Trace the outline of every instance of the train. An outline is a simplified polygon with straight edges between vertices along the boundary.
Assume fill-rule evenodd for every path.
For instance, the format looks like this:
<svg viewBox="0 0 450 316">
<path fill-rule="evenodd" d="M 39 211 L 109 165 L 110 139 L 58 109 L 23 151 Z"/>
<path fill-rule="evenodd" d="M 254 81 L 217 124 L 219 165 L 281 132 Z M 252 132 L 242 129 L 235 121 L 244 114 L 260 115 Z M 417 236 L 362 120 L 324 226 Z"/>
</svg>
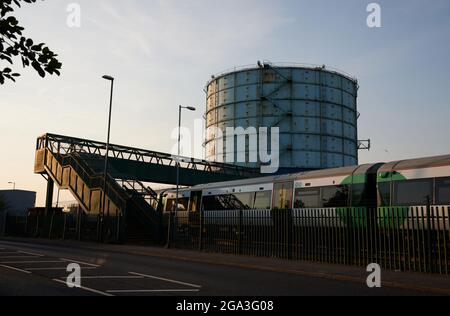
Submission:
<svg viewBox="0 0 450 316">
<path fill-rule="evenodd" d="M 177 209 L 177 213 L 186 215 L 202 213 L 206 224 L 212 224 L 216 218 L 228 218 L 230 226 L 240 211 L 244 225 L 271 225 L 274 210 L 291 210 L 293 218 L 302 218 L 304 221 L 294 221 L 294 225 L 321 225 L 316 222 L 304 220 L 310 210 L 323 210 L 323 215 L 331 220 L 322 222 L 332 226 L 367 225 L 369 217 L 375 220 L 378 227 L 387 228 L 394 224 L 399 228 L 431 228 L 439 230 L 449 230 L 450 196 L 450 155 L 438 156 L 381 163 L 365 164 L 356 166 L 303 172 L 292 174 L 270 176 L 234 181 L 206 184 L 180 189 L 178 195 L 178 208 L 175 207 L 177 190 L 170 189 L 159 192 L 160 210 L 167 215 Z"/>
</svg>

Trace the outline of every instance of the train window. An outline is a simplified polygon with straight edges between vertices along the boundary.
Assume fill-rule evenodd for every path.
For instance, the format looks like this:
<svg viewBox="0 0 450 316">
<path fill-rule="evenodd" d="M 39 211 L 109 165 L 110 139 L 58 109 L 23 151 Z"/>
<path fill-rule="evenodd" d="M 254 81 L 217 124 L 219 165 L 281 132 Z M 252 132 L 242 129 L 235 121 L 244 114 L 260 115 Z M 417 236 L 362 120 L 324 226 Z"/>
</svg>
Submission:
<svg viewBox="0 0 450 316">
<path fill-rule="evenodd" d="M 233 194 L 235 195 L 231 197 L 233 198 L 233 197 L 238 201 L 239 207 L 238 209 L 249 209 L 253 208 L 254 193 L 239 193 L 237 194 Z"/>
<path fill-rule="evenodd" d="M 430 179 L 420 179 L 422 180 L 399 181 L 395 181 L 395 206 L 413 206 L 426 205 L 428 201 L 432 202 L 433 192 L 433 181 Z"/>
<path fill-rule="evenodd" d="M 294 208 L 317 208 L 321 207 L 320 200 L 320 189 L 296 189 L 295 193 Z"/>
<path fill-rule="evenodd" d="M 271 196 L 272 192 L 271 191 L 267 191 L 261 192 L 261 191 L 255 193 L 254 198 L 253 208 L 256 209 L 262 210 L 263 209 L 270 209 L 271 200 Z"/>
<path fill-rule="evenodd" d="M 175 204 L 174 199 L 167 199 L 166 202 L 164 211 L 167 212 L 171 212 L 173 210 L 174 202 Z"/>
<path fill-rule="evenodd" d="M 204 196 L 202 202 L 202 206 L 205 211 L 219 211 L 224 210 L 226 209 L 224 205 L 221 202 L 218 196 Z"/>
<path fill-rule="evenodd" d="M 323 207 L 327 208 L 328 207 L 344 207 L 348 206 L 349 195 L 349 191 L 348 186 L 344 185 L 346 186 L 337 186 L 323 187 L 322 190 L 322 195 Z"/>
<path fill-rule="evenodd" d="M 178 201 L 178 211 L 186 211 L 188 206 L 189 200 L 188 198 L 179 198 Z M 175 211 L 176 199 L 174 198 L 170 198 L 172 199 L 167 199 L 166 207 L 165 210 L 166 212 Z"/>
<path fill-rule="evenodd" d="M 233 210 L 248 209 L 252 208 L 253 198 L 251 193 L 240 193 L 238 194 L 229 194 L 213 196 L 207 196 L 203 198 L 203 209 L 206 211 L 210 211 Z"/>
<path fill-rule="evenodd" d="M 381 182 L 379 183 L 378 183 L 379 203 L 380 206 L 390 206 L 391 202 L 390 203 L 391 192 L 391 188 L 390 186 L 391 182 Z"/>
<path fill-rule="evenodd" d="M 442 178 L 436 180 L 436 200 L 437 198 L 436 204 L 441 205 L 449 205 L 450 203 L 450 178 Z"/>
<path fill-rule="evenodd" d="M 202 193 L 201 191 L 191 192 L 191 196 L 189 204 L 189 212 L 198 212 L 200 207 L 200 204 Z"/>
<path fill-rule="evenodd" d="M 242 208 L 242 204 L 240 200 L 235 197 L 237 196 L 230 194 L 224 194 L 226 195 L 221 195 L 215 196 L 216 202 L 221 205 L 221 210 L 233 210 L 240 209 Z"/>
<path fill-rule="evenodd" d="M 276 209 L 290 209 L 292 204 L 292 200 L 293 182 L 287 182 L 283 183 L 276 183 L 274 186 L 274 195 L 273 208 Z"/>
</svg>

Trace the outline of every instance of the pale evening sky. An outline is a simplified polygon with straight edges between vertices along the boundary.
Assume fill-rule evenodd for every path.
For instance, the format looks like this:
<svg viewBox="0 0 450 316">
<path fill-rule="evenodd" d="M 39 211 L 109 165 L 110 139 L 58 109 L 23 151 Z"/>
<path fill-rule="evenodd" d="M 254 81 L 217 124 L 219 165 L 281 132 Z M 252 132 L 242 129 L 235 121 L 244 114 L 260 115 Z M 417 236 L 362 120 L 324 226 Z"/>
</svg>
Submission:
<svg viewBox="0 0 450 316">
<path fill-rule="evenodd" d="M 7 83 L 0 87 L 0 133 L 2 148 L 0 158 L 0 189 L 8 189 L 8 181 L 15 181 L 18 188 L 38 191 L 38 205 L 42 205 L 45 197 L 45 181 L 41 176 L 33 174 L 34 151 L 36 136 L 49 132 L 99 140 L 105 140 L 109 86 L 101 77 L 104 73 L 117 77 L 112 127 L 112 142 L 160 151 L 169 152 L 176 142 L 170 136 L 177 123 L 177 104 L 196 105 L 200 111 L 184 114 L 185 126 L 192 128 L 194 119 L 201 119 L 205 109 L 204 84 L 211 75 L 231 67 L 255 63 L 259 60 L 323 64 L 341 69 L 358 78 L 361 87 L 359 93 L 359 138 L 372 138 L 372 151 L 360 153 L 360 163 L 385 161 L 450 153 L 450 105 L 450 2 L 446 0 L 415 0 L 377 1 L 382 7 L 382 28 L 370 29 L 366 24 L 368 0 L 287 0 L 277 1 L 255 0 L 164 0 L 156 1 L 82 0 L 78 1 L 48 0 L 19 8 L 15 14 L 26 29 L 25 34 L 40 42 L 45 42 L 57 53 L 63 64 L 61 76 L 42 79 L 33 70 L 16 67 L 22 74 L 17 83 Z M 81 28 L 67 27 L 67 7 L 72 2 L 81 6 Z"/>
</svg>

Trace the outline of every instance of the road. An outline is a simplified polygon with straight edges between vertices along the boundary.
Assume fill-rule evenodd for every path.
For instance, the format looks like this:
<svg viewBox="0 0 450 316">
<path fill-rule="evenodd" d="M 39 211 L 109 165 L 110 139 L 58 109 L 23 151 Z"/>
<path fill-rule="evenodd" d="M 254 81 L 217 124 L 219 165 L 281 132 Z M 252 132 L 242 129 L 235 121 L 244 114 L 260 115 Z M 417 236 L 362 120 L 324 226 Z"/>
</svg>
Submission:
<svg viewBox="0 0 450 316">
<path fill-rule="evenodd" d="M 5 296 L 69 296 L 137 296 L 269 296 L 352 295 L 423 295 L 423 293 L 412 290 L 389 288 L 369 289 L 365 284 L 301 276 L 280 272 L 263 271 L 254 269 L 226 266 L 218 264 L 191 262 L 140 255 L 134 255 L 107 251 L 88 250 L 83 247 L 41 244 L 37 241 L 21 242 L 0 241 L 0 295 Z M 69 288 L 65 282 L 69 273 L 65 270 L 70 263 L 77 263 L 81 268 L 81 288 Z"/>
</svg>

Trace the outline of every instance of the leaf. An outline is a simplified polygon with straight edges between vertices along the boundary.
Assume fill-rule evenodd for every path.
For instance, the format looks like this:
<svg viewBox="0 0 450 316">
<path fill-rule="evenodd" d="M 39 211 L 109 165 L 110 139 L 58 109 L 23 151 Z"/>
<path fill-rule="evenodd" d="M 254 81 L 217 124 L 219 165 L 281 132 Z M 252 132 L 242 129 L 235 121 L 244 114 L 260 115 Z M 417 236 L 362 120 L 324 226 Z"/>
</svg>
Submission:
<svg viewBox="0 0 450 316">
<path fill-rule="evenodd" d="M 30 65 L 30 63 L 28 59 L 22 56 L 22 60 L 23 66 L 24 68 Z"/>
<path fill-rule="evenodd" d="M 17 61 L 13 58 L 17 56 L 22 63 L 23 68 L 31 65 L 34 69 L 41 77 L 45 77 L 47 73 L 52 75 L 55 74 L 60 75 L 59 69 L 61 69 L 62 64 L 56 59 L 57 55 L 48 48 L 44 43 L 34 44 L 33 39 L 22 36 L 23 27 L 19 25 L 19 21 L 13 13 L 17 7 L 24 3 L 34 4 L 39 0 L 0 0 L 0 61 L 5 61 L 12 65 Z M 15 78 L 19 77 L 20 73 L 13 73 L 11 68 L 0 69 L 0 85 L 8 80 L 15 81 Z"/>
<path fill-rule="evenodd" d="M 12 60 L 9 56 L 2 54 L 1 56 L 0 54 L 0 59 L 8 61 L 10 64 L 13 64 Z"/>
<path fill-rule="evenodd" d="M 38 45 L 34 45 L 30 48 L 34 51 L 41 51 L 44 44 L 40 44 Z"/>
<path fill-rule="evenodd" d="M 32 63 L 32 67 L 37 71 L 39 75 L 43 78 L 45 77 L 45 72 L 42 68 L 40 64 L 36 61 L 33 61 Z"/>
<path fill-rule="evenodd" d="M 6 21 L 8 23 L 13 26 L 16 26 L 18 24 L 18 20 L 15 17 L 11 16 L 7 18 Z"/>
</svg>

